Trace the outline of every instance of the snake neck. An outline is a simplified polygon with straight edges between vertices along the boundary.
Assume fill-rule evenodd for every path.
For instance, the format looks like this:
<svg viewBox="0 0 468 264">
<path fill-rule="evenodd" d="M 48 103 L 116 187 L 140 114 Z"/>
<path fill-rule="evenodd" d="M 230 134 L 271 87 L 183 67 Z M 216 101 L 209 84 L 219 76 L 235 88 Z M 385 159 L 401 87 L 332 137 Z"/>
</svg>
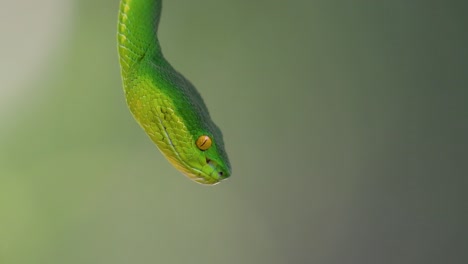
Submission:
<svg viewBox="0 0 468 264">
<path fill-rule="evenodd" d="M 118 30 L 118 46 L 119 56 L 122 74 L 125 77 L 135 64 L 139 63 L 145 56 L 150 56 L 156 58 L 162 58 L 161 48 L 157 37 L 157 33 L 161 12 L 162 4 L 162 0 L 121 0 L 119 9 Z"/>
</svg>

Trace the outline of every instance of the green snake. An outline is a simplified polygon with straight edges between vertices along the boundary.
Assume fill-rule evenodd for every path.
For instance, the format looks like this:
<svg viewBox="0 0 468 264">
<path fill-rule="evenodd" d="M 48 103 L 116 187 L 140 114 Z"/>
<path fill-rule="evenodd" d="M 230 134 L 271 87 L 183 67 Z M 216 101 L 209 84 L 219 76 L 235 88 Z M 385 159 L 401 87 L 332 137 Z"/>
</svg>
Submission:
<svg viewBox="0 0 468 264">
<path fill-rule="evenodd" d="M 162 0 L 121 0 L 120 4 L 118 24 L 118 49 L 122 80 L 127 104 L 133 116 L 146 133 L 172 165 L 184 174 L 198 183 L 212 185 L 230 176 L 231 168 L 225 149 L 222 134 L 220 130 L 211 119 L 207 108 L 202 98 L 195 88 L 184 76 L 177 72 L 163 56 L 157 35 L 157 31 L 161 13 Z"/>
</svg>

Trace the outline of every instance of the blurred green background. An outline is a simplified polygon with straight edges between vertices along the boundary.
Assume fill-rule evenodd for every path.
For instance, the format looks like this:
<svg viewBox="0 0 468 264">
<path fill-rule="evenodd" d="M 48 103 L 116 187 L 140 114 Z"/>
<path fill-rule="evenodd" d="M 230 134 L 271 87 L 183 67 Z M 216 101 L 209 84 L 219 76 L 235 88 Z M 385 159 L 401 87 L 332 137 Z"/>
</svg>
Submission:
<svg viewBox="0 0 468 264">
<path fill-rule="evenodd" d="M 467 5 L 462 2 L 413 1 L 239 0 L 165 1 L 160 30 L 160 39 L 166 56 L 172 64 L 197 86 L 204 98 L 216 123 L 222 128 L 234 172 L 230 179 L 214 187 L 200 186 L 185 178 L 167 162 L 132 118 L 125 104 L 119 72 L 116 48 L 116 25 L 118 0 L 41 0 L 2 1 L 0 15 L 0 263 L 114 263 L 468 263 L 468 143 L 468 68 Z"/>
</svg>

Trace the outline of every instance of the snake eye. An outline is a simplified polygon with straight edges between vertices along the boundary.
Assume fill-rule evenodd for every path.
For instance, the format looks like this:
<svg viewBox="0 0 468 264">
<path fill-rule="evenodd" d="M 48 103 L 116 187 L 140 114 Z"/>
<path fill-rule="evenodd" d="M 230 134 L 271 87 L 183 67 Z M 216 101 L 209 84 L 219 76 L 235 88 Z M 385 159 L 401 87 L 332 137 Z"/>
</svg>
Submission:
<svg viewBox="0 0 468 264">
<path fill-rule="evenodd" d="M 201 150 L 204 151 L 210 148 L 212 144 L 212 141 L 210 137 L 205 135 L 203 135 L 199 137 L 196 142 L 197 147 Z"/>
</svg>

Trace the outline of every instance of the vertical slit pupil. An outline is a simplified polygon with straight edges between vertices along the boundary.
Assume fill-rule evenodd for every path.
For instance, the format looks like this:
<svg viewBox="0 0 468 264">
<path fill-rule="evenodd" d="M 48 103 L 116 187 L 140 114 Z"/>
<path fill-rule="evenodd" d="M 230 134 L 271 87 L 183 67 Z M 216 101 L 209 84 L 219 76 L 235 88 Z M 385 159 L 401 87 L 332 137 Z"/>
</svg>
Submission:
<svg viewBox="0 0 468 264">
<path fill-rule="evenodd" d="M 203 135 L 196 140 L 196 144 L 199 149 L 203 151 L 209 149 L 211 147 L 212 143 L 211 138 L 209 136 Z"/>
</svg>

